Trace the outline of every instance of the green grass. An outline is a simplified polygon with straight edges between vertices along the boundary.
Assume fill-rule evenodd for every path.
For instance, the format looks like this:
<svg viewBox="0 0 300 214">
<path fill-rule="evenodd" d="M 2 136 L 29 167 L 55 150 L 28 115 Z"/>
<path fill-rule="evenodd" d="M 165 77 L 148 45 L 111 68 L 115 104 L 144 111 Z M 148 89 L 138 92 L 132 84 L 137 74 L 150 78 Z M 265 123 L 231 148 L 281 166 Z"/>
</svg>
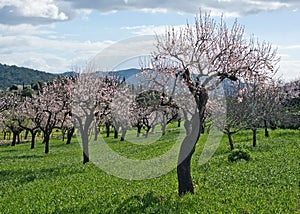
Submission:
<svg viewBox="0 0 300 214">
<path fill-rule="evenodd" d="M 109 175 L 92 163 L 83 165 L 81 148 L 75 139 L 70 145 L 66 145 L 58 139 L 52 139 L 50 146 L 50 154 L 44 155 L 44 145 L 37 143 L 35 149 L 31 151 L 28 143 L 13 146 L 5 145 L 0 146 L 0 213 L 156 213 L 294 213 L 300 213 L 300 132 L 289 130 L 276 130 L 271 132 L 271 138 L 264 138 L 262 131 L 258 131 L 258 145 L 255 149 L 251 147 L 251 132 L 245 131 L 233 136 L 237 147 L 247 148 L 251 153 L 251 160 L 232 163 L 227 160 L 230 153 L 226 137 L 225 136 L 213 157 L 205 165 L 199 165 L 199 158 L 207 135 L 202 135 L 193 158 L 192 171 L 195 188 L 195 195 L 186 195 L 180 198 L 177 195 L 177 188 L 176 169 L 160 177 L 141 181 L 123 179 Z M 120 154 L 133 159 L 148 159 L 162 154 L 174 145 L 177 135 L 175 130 L 152 144 L 139 145 L 108 138 L 108 146 Z"/>
</svg>

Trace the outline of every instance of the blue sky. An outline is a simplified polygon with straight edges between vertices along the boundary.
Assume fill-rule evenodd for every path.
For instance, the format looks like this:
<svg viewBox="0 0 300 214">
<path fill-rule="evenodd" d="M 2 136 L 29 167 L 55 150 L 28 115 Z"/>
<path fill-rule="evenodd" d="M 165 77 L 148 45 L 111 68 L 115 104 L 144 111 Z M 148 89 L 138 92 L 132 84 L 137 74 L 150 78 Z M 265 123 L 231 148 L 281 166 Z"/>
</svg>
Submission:
<svg viewBox="0 0 300 214">
<path fill-rule="evenodd" d="M 185 25 L 188 20 L 191 24 L 198 10 L 209 11 L 218 20 L 221 13 L 224 14 L 226 22 L 230 23 L 237 17 L 240 24 L 245 25 L 246 35 L 254 34 L 261 40 L 270 41 L 274 47 L 278 47 L 278 53 L 281 57 L 280 68 L 278 75 L 287 80 L 292 80 L 300 77 L 300 21 L 300 2 L 295 0 L 272 0 L 268 1 L 256 0 L 193 0 L 187 1 L 169 0 L 67 0 L 0 0 L 0 63 L 28 67 L 54 73 L 68 71 L 78 65 L 86 63 L 104 49 L 119 41 L 132 37 L 164 32 L 166 26 L 178 26 Z"/>
</svg>

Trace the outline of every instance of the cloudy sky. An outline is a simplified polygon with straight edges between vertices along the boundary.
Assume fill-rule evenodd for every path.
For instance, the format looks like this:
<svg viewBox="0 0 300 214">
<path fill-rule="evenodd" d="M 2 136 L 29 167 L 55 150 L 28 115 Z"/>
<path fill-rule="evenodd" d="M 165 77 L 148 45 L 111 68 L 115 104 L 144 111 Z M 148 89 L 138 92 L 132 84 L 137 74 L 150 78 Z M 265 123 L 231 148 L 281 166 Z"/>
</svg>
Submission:
<svg viewBox="0 0 300 214">
<path fill-rule="evenodd" d="M 187 1 L 179 0 L 0 0 L 0 63 L 5 64 L 23 66 L 55 73 L 69 71 L 75 66 L 87 62 L 104 49 L 119 41 L 137 36 L 163 33 L 166 26 L 181 26 L 188 22 L 192 23 L 195 15 L 199 10 L 208 11 L 217 18 L 223 13 L 228 23 L 232 23 L 233 19 L 238 18 L 239 23 L 245 26 L 247 36 L 253 34 L 261 40 L 269 41 L 276 47 L 281 58 L 279 75 L 288 81 L 300 77 L 300 0 L 191 0 Z"/>
</svg>

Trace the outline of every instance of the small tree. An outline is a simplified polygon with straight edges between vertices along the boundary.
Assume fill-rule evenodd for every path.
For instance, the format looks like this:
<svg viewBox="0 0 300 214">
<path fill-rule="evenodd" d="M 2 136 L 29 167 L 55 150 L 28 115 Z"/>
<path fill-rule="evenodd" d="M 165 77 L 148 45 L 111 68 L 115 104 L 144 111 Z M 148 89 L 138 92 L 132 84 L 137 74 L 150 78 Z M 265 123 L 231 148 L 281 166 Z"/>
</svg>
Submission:
<svg viewBox="0 0 300 214">
<path fill-rule="evenodd" d="M 50 136 L 54 128 L 63 124 L 67 116 L 70 112 L 70 104 L 71 98 L 70 91 L 70 87 L 72 80 L 65 78 L 62 79 L 58 78 L 49 83 L 44 87 L 41 90 L 37 96 L 34 96 L 32 107 L 37 110 L 37 115 L 39 116 L 40 120 L 39 128 L 43 133 L 44 138 L 43 141 L 45 144 L 45 154 L 49 153 L 49 144 Z"/>
<path fill-rule="evenodd" d="M 112 100 L 113 94 L 117 83 L 108 77 L 104 79 L 99 76 L 93 71 L 92 67 L 87 66 L 83 72 L 79 74 L 74 85 L 72 87 L 72 115 L 75 120 L 75 127 L 78 127 L 82 143 L 83 155 L 83 164 L 89 162 L 89 134 L 91 129 L 98 120 L 98 118 L 103 117 L 109 112 L 109 104 Z"/>
</svg>

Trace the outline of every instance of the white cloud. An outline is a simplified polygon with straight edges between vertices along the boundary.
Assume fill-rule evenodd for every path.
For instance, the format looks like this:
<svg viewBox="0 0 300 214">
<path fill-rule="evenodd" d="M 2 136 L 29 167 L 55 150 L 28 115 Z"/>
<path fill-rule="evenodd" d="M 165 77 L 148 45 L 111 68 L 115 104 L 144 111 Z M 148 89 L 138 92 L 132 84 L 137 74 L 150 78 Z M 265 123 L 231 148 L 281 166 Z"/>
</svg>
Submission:
<svg viewBox="0 0 300 214">
<path fill-rule="evenodd" d="M 235 17 L 258 13 L 264 11 L 281 10 L 279 9 L 287 8 L 293 11 L 297 11 L 300 6 L 300 2 L 295 0 L 272 0 L 268 1 L 262 0 L 193 0 L 186 1 L 178 0 L 167 1 L 155 0 L 123 0 L 105 1 L 83 0 L 1 0 L 0 5 L 0 23 L 7 24 L 14 24 L 27 23 L 35 25 L 52 23 L 58 21 L 65 21 L 73 18 L 76 16 L 80 16 L 86 19 L 93 9 L 104 14 L 114 13 L 118 11 L 140 11 L 154 13 L 164 13 L 172 11 L 181 14 L 188 13 L 193 14 L 198 13 L 201 7 L 201 10 L 210 11 L 212 15 L 218 16 L 223 13 L 225 17 Z"/>
<path fill-rule="evenodd" d="M 0 23 L 7 24 L 16 24 L 27 23 L 36 25 L 41 24 L 45 24 L 57 21 L 64 21 L 70 18 L 65 12 L 61 10 L 57 1 L 53 0 L 38 0 L 40 1 L 32 0 L 2 0 L 0 3 Z M 63 4 L 60 6 L 63 8 Z"/>
<path fill-rule="evenodd" d="M 280 64 L 280 68 L 278 72 L 277 76 L 279 76 L 286 80 L 293 80 L 297 78 L 300 78 L 300 57 L 299 53 L 300 45 L 296 44 L 297 45 L 278 45 L 278 53 L 281 58 Z"/>
<path fill-rule="evenodd" d="M 122 30 L 126 30 L 130 31 L 135 35 L 140 35 L 138 36 L 145 35 L 152 35 L 157 34 L 157 35 L 165 33 L 168 26 L 164 25 L 157 25 L 159 26 L 151 25 L 140 25 L 138 26 L 126 26 L 121 28 Z M 183 25 L 175 25 L 177 26 L 172 26 L 175 30 L 179 30 L 181 28 L 186 27 Z"/>
<path fill-rule="evenodd" d="M 112 41 L 95 42 L 87 41 L 82 42 L 78 41 L 72 41 L 60 39 L 50 39 L 44 38 L 34 35 L 10 35 L 0 37 L 0 58 L 2 63 L 12 64 L 34 68 L 50 72 L 58 72 L 65 71 L 73 65 L 75 65 L 91 59 L 103 49 L 113 43 Z M 32 34 L 38 29 L 34 28 Z"/>
<path fill-rule="evenodd" d="M 19 7 L 19 11 L 20 11 L 22 15 L 29 17 L 39 17 L 57 20 L 67 20 L 68 18 L 66 14 L 62 12 L 60 12 L 58 6 L 54 4 L 53 0 L 41 0 L 37 1 L 33 0 L 22 0 L 23 6 Z"/>
<path fill-rule="evenodd" d="M 190 13 L 194 14 L 199 12 L 199 8 L 206 10 L 210 10 L 214 14 L 219 14 L 221 10 L 225 14 L 240 16 L 257 13 L 263 11 L 278 10 L 284 8 L 288 8 L 292 10 L 299 8 L 300 2 L 293 0 L 271 0 L 269 1 L 261 0 L 194 0 L 185 1 L 179 0 L 166 1 L 156 0 L 148 1 L 150 0 L 126 0 L 104 1 L 96 1 L 88 0 L 84 1 L 80 0 L 64 0 L 72 3 L 73 7 L 78 9 L 83 8 L 88 8 L 96 10 L 103 12 L 126 10 L 128 11 L 141 10 L 145 12 L 164 12 L 173 11 L 183 13 Z"/>
</svg>

